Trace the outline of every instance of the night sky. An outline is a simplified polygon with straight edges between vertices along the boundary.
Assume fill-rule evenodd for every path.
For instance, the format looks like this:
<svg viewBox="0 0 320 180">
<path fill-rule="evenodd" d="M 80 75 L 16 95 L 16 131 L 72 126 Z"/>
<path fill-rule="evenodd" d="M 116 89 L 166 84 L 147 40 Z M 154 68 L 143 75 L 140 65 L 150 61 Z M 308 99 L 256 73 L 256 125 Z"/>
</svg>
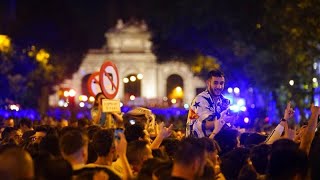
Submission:
<svg viewBox="0 0 320 180">
<path fill-rule="evenodd" d="M 62 0 L 1 0 L 0 13 L 0 33 L 9 35 L 16 43 L 23 46 L 33 44 L 43 47 L 54 53 L 75 53 L 79 55 L 83 54 L 90 48 L 101 48 L 105 42 L 104 34 L 109 28 L 113 27 L 119 18 L 126 20 L 132 19 L 145 20 L 153 34 L 154 50 L 157 55 L 164 58 L 182 55 L 188 56 L 200 52 L 204 54 L 214 55 L 219 57 L 215 49 L 229 43 L 235 34 L 230 32 L 232 28 L 237 28 L 241 31 L 247 31 L 254 28 L 261 15 L 261 9 L 263 4 L 261 0 L 226 1 L 218 0 L 197 1 L 195 0 L 178 0 L 176 1 L 168 0 Z"/>
</svg>

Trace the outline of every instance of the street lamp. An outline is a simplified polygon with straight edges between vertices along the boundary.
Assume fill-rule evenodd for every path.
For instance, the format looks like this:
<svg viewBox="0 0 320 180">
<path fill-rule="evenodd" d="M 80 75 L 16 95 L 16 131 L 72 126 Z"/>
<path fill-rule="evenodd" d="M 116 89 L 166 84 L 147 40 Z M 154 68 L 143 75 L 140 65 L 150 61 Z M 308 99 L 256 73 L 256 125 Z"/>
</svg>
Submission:
<svg viewBox="0 0 320 180">
<path fill-rule="evenodd" d="M 289 85 L 293 86 L 294 84 L 294 80 L 290 80 L 289 83 Z"/>
<path fill-rule="evenodd" d="M 69 91 L 69 95 L 70 97 L 74 97 L 76 93 L 76 91 L 74 89 L 70 89 Z"/>
<path fill-rule="evenodd" d="M 143 74 L 138 74 L 137 77 L 139 80 L 143 79 Z"/>
</svg>

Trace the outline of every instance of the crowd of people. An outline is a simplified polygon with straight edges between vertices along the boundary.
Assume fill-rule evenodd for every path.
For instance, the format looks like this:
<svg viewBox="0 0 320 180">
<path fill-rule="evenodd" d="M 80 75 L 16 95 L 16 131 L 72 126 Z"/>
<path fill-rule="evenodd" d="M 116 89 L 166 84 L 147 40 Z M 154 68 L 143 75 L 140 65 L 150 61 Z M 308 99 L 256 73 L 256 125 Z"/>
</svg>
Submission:
<svg viewBox="0 0 320 180">
<path fill-rule="evenodd" d="M 50 117 L 43 118 L 40 122 L 34 122 L 28 119 L 18 119 L 9 118 L 1 120 L 0 163 L 0 179 L 12 180 L 27 179 L 74 179 L 78 180 L 91 179 L 97 180 L 116 179 L 134 179 L 143 180 L 163 179 L 190 180 L 197 179 L 258 180 L 320 179 L 320 171 L 316 171 L 320 164 L 320 134 L 317 130 L 320 107 L 311 105 L 311 116 L 306 126 L 289 126 L 288 123 L 293 120 L 294 111 L 289 102 L 286 108 L 283 117 L 272 131 L 265 135 L 257 132 L 244 132 L 232 126 L 237 116 L 229 113 L 230 102 L 221 94 L 224 88 L 225 78 L 221 71 L 215 70 L 208 73 L 207 90 L 197 95 L 191 104 L 186 123 L 186 131 L 182 133 L 175 131 L 173 125 L 162 122 L 157 122 L 155 115 L 147 108 L 137 107 L 124 114 L 102 112 L 101 101 L 103 94 L 98 94 L 91 113 L 92 119 L 81 119 L 75 122 L 70 122 L 66 119 L 58 121 Z"/>
</svg>

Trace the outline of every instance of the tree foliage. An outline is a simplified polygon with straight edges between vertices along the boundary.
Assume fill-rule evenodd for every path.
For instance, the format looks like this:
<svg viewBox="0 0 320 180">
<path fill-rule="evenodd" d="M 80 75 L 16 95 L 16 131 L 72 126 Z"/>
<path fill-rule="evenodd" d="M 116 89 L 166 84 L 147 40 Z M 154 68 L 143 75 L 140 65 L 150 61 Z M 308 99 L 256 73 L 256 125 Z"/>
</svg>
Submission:
<svg viewBox="0 0 320 180">
<path fill-rule="evenodd" d="M 271 82 L 276 80 L 278 83 L 271 83 L 270 88 L 277 91 L 280 94 L 279 90 L 287 91 L 288 100 L 293 100 L 295 104 L 299 107 L 302 119 L 305 119 L 304 108 L 309 108 L 310 104 L 313 100 L 314 91 L 312 79 L 316 76 L 313 64 L 319 55 L 320 29 L 319 27 L 320 23 L 320 2 L 316 0 L 296 0 L 290 1 L 280 0 L 267 0 L 265 3 L 265 10 L 260 37 L 260 41 L 257 45 L 271 53 L 273 57 L 269 57 L 270 63 L 268 66 L 273 70 L 268 75 Z M 294 80 L 294 85 L 290 86 L 288 82 Z M 280 102 L 284 108 L 285 103 L 280 101 Z"/>
<path fill-rule="evenodd" d="M 47 102 L 48 94 L 43 93 L 43 89 L 50 89 L 55 83 L 59 79 L 61 79 L 59 68 L 54 66 L 49 62 L 50 58 L 50 54 L 43 49 L 39 49 L 34 46 L 30 46 L 29 48 L 22 48 L 16 45 L 12 45 L 11 50 L 5 53 L 1 51 L 0 58 L 0 77 L 1 81 L 0 103 L 3 105 L 14 103 L 15 104 L 19 104 L 25 108 L 36 108 L 40 107 L 45 108 L 49 102 Z"/>
</svg>

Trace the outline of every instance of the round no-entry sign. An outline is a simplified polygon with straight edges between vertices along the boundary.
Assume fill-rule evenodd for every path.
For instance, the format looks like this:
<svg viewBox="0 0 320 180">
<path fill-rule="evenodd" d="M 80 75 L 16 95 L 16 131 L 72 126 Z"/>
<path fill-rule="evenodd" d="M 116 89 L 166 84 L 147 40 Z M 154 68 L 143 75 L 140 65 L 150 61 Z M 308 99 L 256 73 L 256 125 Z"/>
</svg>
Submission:
<svg viewBox="0 0 320 180">
<path fill-rule="evenodd" d="M 99 72 L 95 72 L 91 74 L 88 80 L 87 84 L 88 90 L 91 96 L 95 96 L 97 94 L 101 92 L 101 90 L 99 80 Z"/>
<path fill-rule="evenodd" d="M 118 91 L 119 87 L 119 76 L 117 67 L 112 62 L 108 61 L 106 61 L 101 67 L 99 76 L 100 84 L 101 89 L 104 95 L 109 99 L 113 99 L 116 95 Z"/>
</svg>

